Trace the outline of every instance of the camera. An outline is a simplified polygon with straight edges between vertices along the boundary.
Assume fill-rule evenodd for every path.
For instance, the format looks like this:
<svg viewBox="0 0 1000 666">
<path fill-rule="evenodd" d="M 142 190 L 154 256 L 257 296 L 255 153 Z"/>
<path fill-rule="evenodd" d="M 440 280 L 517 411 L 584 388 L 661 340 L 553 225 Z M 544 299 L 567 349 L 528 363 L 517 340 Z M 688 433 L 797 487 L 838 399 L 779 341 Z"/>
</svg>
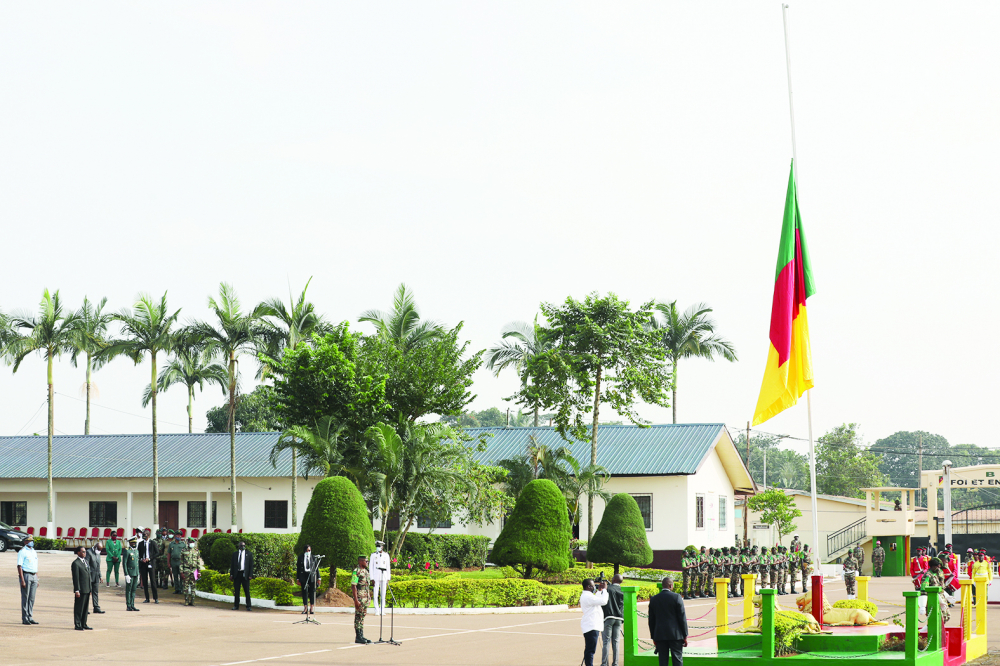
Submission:
<svg viewBox="0 0 1000 666">
<path fill-rule="evenodd" d="M 605 574 L 602 570 L 594 580 L 595 584 L 599 584 L 605 582 L 606 582 Z"/>
</svg>

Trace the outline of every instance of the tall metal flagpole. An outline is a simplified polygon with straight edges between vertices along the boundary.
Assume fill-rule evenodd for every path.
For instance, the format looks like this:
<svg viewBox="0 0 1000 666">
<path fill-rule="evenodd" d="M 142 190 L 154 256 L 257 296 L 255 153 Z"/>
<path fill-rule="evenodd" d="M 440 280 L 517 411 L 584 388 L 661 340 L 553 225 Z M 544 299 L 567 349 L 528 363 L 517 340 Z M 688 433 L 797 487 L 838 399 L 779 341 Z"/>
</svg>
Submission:
<svg viewBox="0 0 1000 666">
<path fill-rule="evenodd" d="M 815 571 L 819 573 L 822 560 L 819 539 L 815 449 L 813 437 L 811 406 L 811 392 L 806 390 L 807 406 L 811 492 L 813 552 Z M 786 65 L 789 101 L 792 152 L 793 156 L 793 175 L 795 184 L 796 200 L 798 195 L 799 184 L 795 129 L 795 122 L 788 23 L 787 15 L 788 5 L 782 3 L 782 12 L 786 57 Z"/>
</svg>

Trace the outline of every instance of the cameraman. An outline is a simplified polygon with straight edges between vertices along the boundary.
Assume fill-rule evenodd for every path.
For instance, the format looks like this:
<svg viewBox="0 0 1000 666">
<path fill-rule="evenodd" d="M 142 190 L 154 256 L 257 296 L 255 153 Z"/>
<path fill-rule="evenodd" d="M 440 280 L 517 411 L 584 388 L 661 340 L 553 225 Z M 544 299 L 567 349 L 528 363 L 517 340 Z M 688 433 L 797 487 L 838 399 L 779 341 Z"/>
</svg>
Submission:
<svg viewBox="0 0 1000 666">
<path fill-rule="evenodd" d="M 585 646 L 583 662 L 586 666 L 593 666 L 593 658 L 596 651 L 598 638 L 604 628 L 604 616 L 602 608 L 608 603 L 609 596 L 606 590 L 607 583 L 603 580 L 596 585 L 593 580 L 588 578 L 583 581 L 582 585 L 583 589 L 579 602 L 582 613 L 581 626 L 585 641 Z"/>
</svg>

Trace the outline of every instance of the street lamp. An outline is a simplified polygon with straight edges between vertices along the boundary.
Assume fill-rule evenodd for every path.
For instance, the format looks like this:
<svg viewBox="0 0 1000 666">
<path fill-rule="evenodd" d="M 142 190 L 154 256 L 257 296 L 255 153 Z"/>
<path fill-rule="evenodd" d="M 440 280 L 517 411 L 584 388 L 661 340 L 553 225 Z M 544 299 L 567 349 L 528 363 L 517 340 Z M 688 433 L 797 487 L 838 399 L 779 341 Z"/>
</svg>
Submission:
<svg viewBox="0 0 1000 666">
<path fill-rule="evenodd" d="M 943 468 L 944 498 L 945 544 L 952 543 L 952 519 L 951 496 L 951 482 L 950 478 L 951 468 L 953 464 L 950 460 L 945 460 L 942 464 Z"/>
</svg>

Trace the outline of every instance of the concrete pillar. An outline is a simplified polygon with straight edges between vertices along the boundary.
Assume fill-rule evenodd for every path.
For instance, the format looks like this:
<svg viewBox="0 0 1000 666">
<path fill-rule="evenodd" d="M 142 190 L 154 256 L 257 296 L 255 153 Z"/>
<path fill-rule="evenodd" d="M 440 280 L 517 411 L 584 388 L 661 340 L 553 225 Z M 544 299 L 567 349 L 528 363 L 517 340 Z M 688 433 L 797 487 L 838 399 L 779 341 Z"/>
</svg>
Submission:
<svg viewBox="0 0 1000 666">
<path fill-rule="evenodd" d="M 972 636 L 971 628 L 972 626 L 972 586 L 976 583 L 968 579 L 959 579 L 960 587 L 960 603 L 962 610 L 962 619 L 963 635 L 966 642 L 970 640 Z"/>
<path fill-rule="evenodd" d="M 987 576 L 975 576 L 976 594 L 976 634 L 985 636 L 987 633 Z"/>
<path fill-rule="evenodd" d="M 212 509 L 212 494 L 211 490 L 206 492 L 206 532 L 211 532 L 214 528 L 212 521 L 213 512 Z"/>
<path fill-rule="evenodd" d="M 728 594 L 729 578 L 714 578 L 716 598 L 716 622 L 717 620 L 716 635 L 723 634 L 728 632 Z"/>
</svg>

